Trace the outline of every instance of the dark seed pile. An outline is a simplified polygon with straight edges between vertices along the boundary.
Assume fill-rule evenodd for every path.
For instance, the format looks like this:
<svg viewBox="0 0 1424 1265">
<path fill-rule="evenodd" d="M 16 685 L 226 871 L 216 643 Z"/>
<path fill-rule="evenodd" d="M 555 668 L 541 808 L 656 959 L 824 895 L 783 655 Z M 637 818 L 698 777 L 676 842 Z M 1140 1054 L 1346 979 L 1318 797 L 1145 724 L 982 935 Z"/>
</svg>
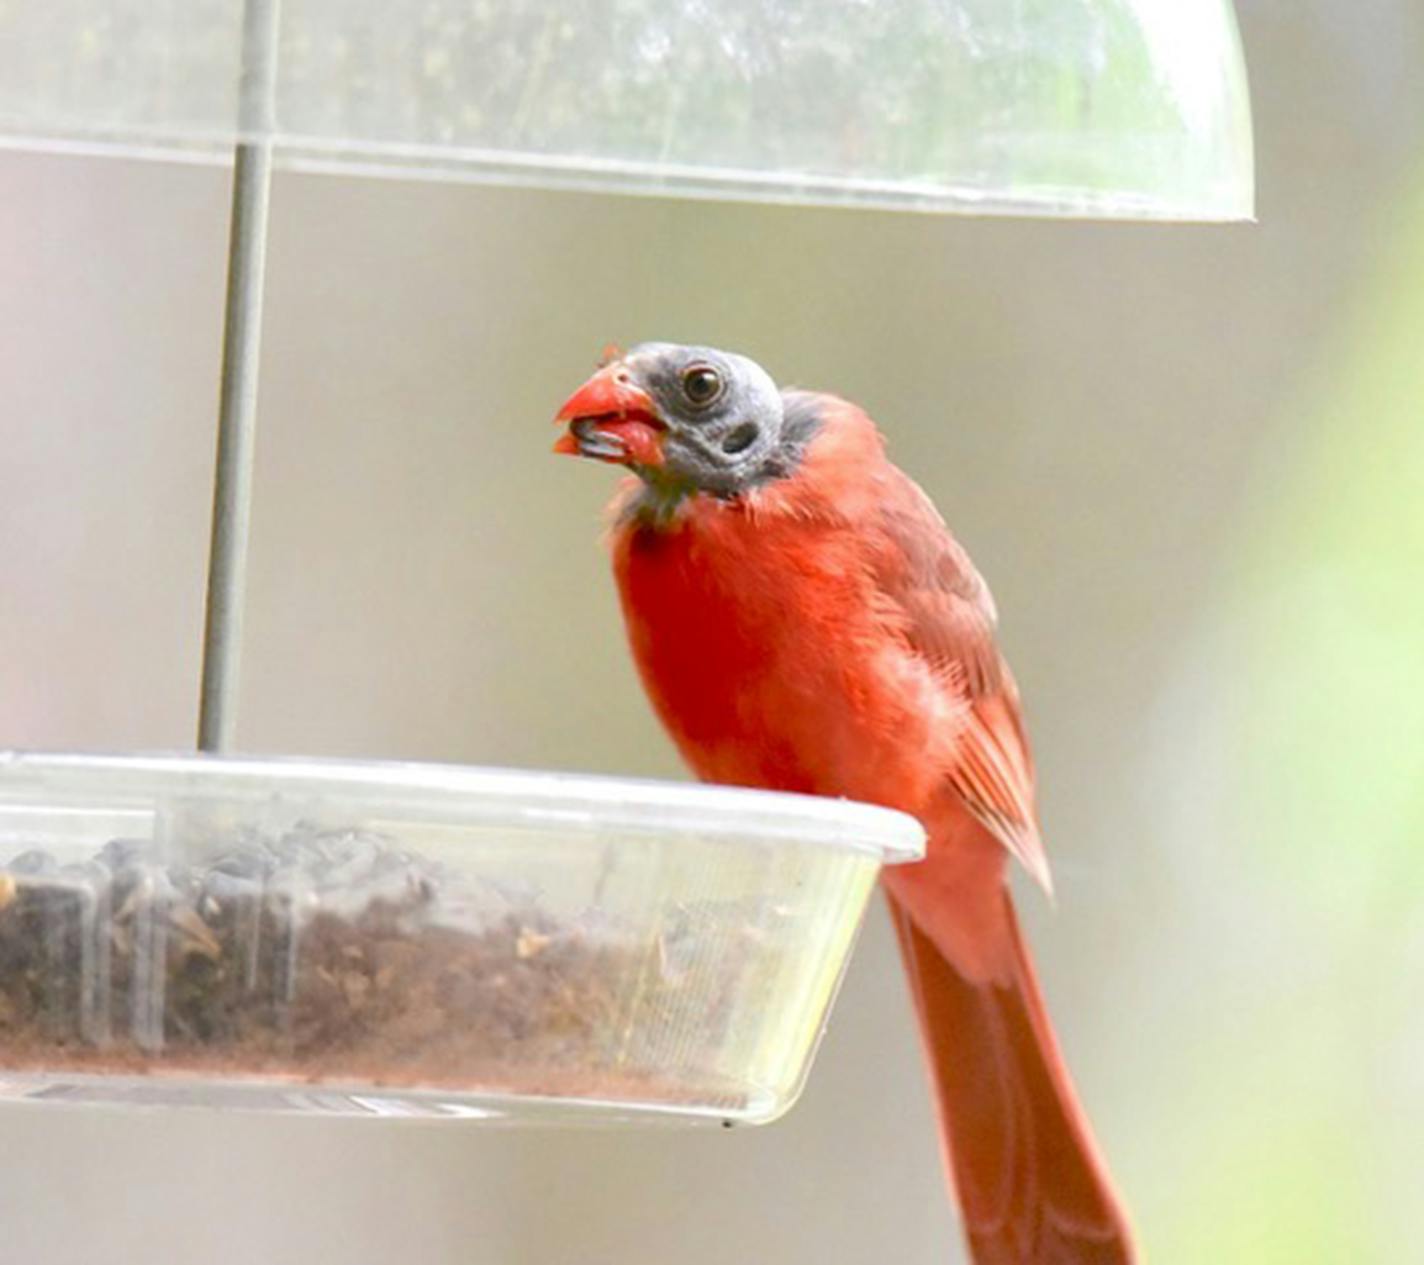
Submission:
<svg viewBox="0 0 1424 1265">
<path fill-rule="evenodd" d="M 24 852 L 0 869 L 0 1067 L 223 1073 L 617 1097 L 620 1089 L 656 1095 L 659 1079 L 671 1085 L 723 1040 L 734 990 L 759 943 L 751 939 L 707 953 L 689 913 L 649 944 L 600 927 L 562 924 L 535 910 L 530 898 L 479 889 L 382 838 L 364 832 L 298 830 L 272 844 L 249 839 L 217 854 L 203 867 L 160 866 L 150 845 L 116 839 L 85 863 L 62 865 L 44 851 Z"/>
</svg>

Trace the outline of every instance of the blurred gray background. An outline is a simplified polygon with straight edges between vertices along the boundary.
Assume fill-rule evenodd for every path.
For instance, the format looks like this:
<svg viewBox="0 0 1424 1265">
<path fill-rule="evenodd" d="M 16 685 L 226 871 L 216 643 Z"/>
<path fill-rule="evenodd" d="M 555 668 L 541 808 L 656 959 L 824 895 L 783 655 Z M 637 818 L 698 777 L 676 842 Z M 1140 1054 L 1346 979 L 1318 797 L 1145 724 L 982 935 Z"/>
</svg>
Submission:
<svg viewBox="0 0 1424 1265">
<path fill-rule="evenodd" d="M 1400 1262 L 1424 1234 L 1424 1011 L 1419 826 L 1424 814 L 1424 629 L 1415 582 L 1424 547 L 1424 308 L 1424 12 L 1414 0 L 1242 2 L 1242 17 L 1257 113 L 1260 224 L 1216 229 L 990 221 L 659 202 L 281 175 L 275 193 L 241 745 L 250 750 L 389 756 L 682 776 L 632 676 L 598 534 L 610 472 L 549 456 L 551 414 L 609 340 L 699 340 L 748 351 L 783 381 L 844 392 L 881 420 L 895 456 L 934 496 L 992 583 L 1029 710 L 1060 907 L 1023 895 L 1050 1001 L 1077 1076 L 1154 1262 Z M 736 1133 L 516 1133 L 433 1126 L 5 1109 L 0 1115 L 0 1261 L 344 1263 L 886 1262 L 929 1265 L 960 1259 L 893 945 L 877 904 L 802 1105 L 776 1127 Z M 217 169 L 0 152 L 0 745 L 93 749 L 184 748 L 194 732 L 229 176 Z"/>
</svg>

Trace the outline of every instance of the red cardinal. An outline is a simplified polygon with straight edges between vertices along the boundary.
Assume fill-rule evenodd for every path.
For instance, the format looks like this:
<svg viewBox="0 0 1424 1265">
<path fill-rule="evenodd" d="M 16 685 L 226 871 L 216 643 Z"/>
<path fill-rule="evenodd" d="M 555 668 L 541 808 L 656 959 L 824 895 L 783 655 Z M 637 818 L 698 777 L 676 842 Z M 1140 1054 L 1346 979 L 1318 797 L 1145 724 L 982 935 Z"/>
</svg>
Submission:
<svg viewBox="0 0 1424 1265">
<path fill-rule="evenodd" d="M 614 502 L 613 561 L 633 654 L 652 703 L 689 765 L 707 781 L 873 801 L 916 815 L 929 832 L 926 860 L 886 871 L 884 879 L 923 1033 L 947 1157 L 974 1260 L 979 1265 L 1119 1265 L 1136 1259 L 1130 1231 L 1056 1043 L 1005 881 L 1010 855 L 1047 888 L 1050 876 L 1035 814 L 1033 772 L 1015 683 L 995 643 L 995 606 L 984 583 L 926 495 L 885 456 L 882 438 L 865 412 L 836 396 L 780 389 L 751 359 L 709 348 L 651 343 L 609 360 L 563 407 L 557 417 L 569 427 L 554 449 L 627 466 L 633 473 Z"/>
</svg>

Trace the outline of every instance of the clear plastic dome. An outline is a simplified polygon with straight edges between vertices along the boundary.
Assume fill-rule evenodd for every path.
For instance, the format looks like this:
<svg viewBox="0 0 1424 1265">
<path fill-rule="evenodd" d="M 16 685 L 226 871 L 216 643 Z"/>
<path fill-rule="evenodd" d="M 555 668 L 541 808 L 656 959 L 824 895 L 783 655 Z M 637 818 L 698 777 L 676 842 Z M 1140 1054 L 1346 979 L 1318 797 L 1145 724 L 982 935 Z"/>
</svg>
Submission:
<svg viewBox="0 0 1424 1265">
<path fill-rule="evenodd" d="M 1250 104 L 1230 0 L 856 0 L 590 0 L 557 6 L 532 0 L 283 0 L 273 134 L 283 166 L 396 169 L 412 175 L 618 191 L 960 211 L 1219 220 L 1251 217 L 1253 200 Z M 237 134 L 243 5 L 236 0 L 20 0 L 0 7 L 0 131 L 13 143 L 98 145 L 133 152 L 181 152 L 226 161 Z"/>
</svg>

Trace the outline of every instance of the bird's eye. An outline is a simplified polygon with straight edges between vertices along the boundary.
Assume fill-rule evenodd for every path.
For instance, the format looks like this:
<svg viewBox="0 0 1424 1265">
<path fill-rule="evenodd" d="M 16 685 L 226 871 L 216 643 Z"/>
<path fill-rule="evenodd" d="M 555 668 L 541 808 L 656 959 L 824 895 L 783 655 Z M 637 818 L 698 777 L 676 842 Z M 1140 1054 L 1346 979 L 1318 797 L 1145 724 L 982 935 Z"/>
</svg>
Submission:
<svg viewBox="0 0 1424 1265">
<path fill-rule="evenodd" d="M 723 382 L 720 374 L 711 366 L 704 364 L 697 364 L 685 370 L 682 376 L 682 390 L 687 400 L 696 407 L 706 407 L 719 397 L 723 389 Z"/>
</svg>

